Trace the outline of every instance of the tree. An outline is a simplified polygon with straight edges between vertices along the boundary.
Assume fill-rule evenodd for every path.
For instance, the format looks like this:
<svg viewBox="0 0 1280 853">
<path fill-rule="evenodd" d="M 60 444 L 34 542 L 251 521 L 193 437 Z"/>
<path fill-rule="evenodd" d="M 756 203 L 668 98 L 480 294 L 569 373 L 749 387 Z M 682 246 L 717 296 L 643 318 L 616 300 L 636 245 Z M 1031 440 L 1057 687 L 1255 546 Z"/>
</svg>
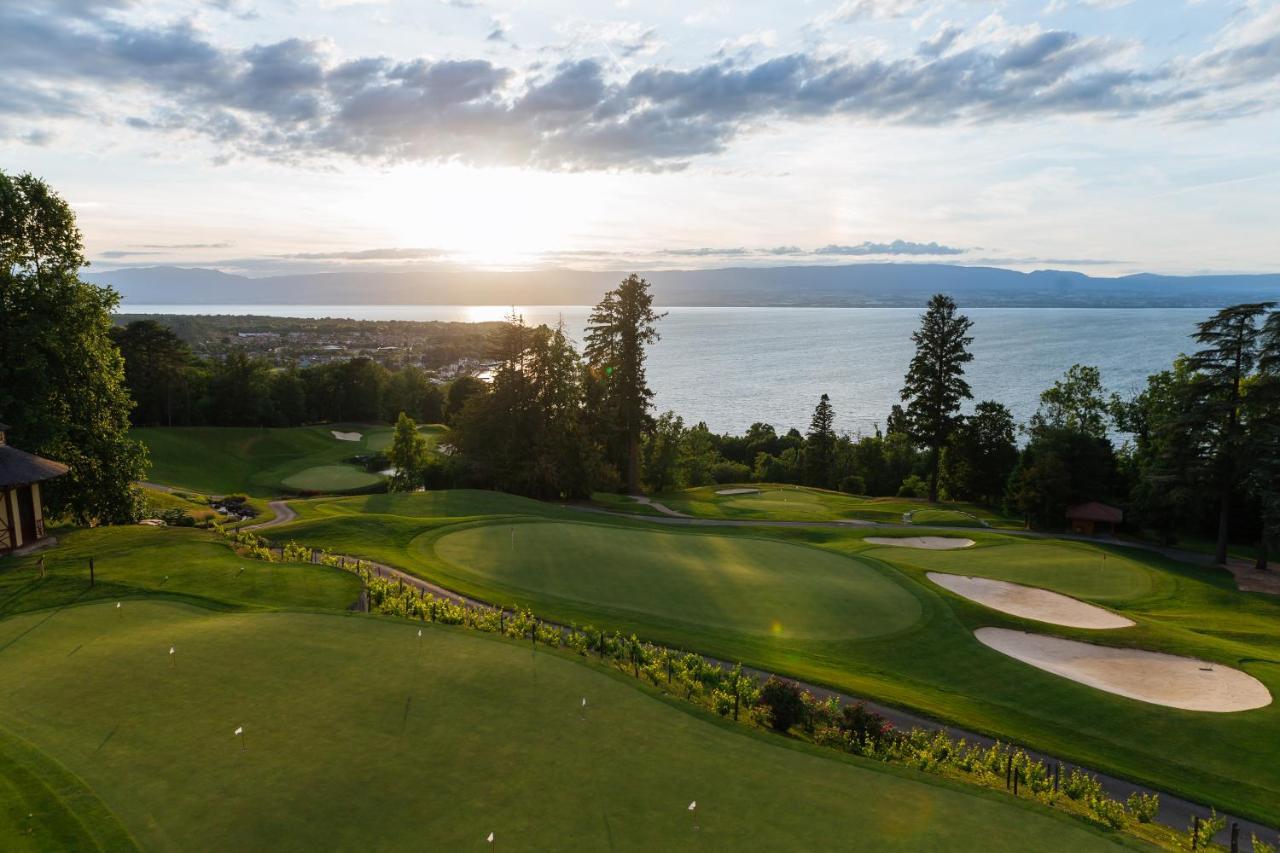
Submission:
<svg viewBox="0 0 1280 853">
<path fill-rule="evenodd" d="M 959 420 L 960 400 L 973 397 L 969 385 L 963 378 L 963 365 L 973 359 L 967 348 L 973 339 L 966 334 L 973 324 L 968 318 L 957 313 L 955 301 L 943 294 L 936 294 L 931 298 L 918 330 L 911 335 L 917 350 L 910 363 L 901 395 L 907 406 L 905 413 L 907 432 L 915 443 L 930 450 L 928 500 L 937 501 L 941 451 Z"/>
<path fill-rule="evenodd" d="M 1206 465 L 1207 483 L 1215 492 L 1219 503 L 1215 563 L 1225 563 L 1230 532 L 1232 493 L 1240 483 L 1247 443 L 1242 427 L 1243 382 L 1258 361 L 1261 330 L 1257 322 L 1274 303 L 1246 303 L 1225 308 L 1198 326 L 1193 338 L 1205 347 L 1191 356 L 1189 365 L 1196 375 L 1189 426 L 1199 437 Z"/>
<path fill-rule="evenodd" d="M 705 485 L 714 482 L 714 470 L 723 460 L 715 447 L 712 435 L 705 423 L 701 422 L 684 432 L 681 440 L 679 458 L 679 478 L 681 486 L 690 487 Z"/>
<path fill-rule="evenodd" d="M 469 400 L 478 395 L 482 395 L 489 389 L 483 381 L 473 376 L 464 375 L 456 378 L 449 385 L 446 394 L 445 417 L 449 423 L 453 423 L 463 410 Z"/>
<path fill-rule="evenodd" d="M 393 469 L 389 487 L 393 491 L 412 491 L 417 488 L 422 479 L 421 475 L 427 459 L 428 451 L 426 439 L 418 431 L 417 423 L 405 413 L 401 412 L 396 421 L 392 444 L 386 455 Z"/>
<path fill-rule="evenodd" d="M 829 489 L 833 484 L 833 470 L 835 459 L 836 437 L 834 429 L 834 411 L 828 396 L 824 392 L 815 408 L 806 438 L 804 460 L 805 458 L 806 480 L 809 484 Z"/>
<path fill-rule="evenodd" d="M 653 299 L 647 280 L 632 274 L 609 292 L 593 310 L 588 321 L 585 352 L 588 362 L 601 376 L 605 392 L 605 403 L 613 428 L 623 439 L 627 488 L 634 493 L 640 490 L 640 438 L 648 423 L 648 411 L 653 394 L 647 385 L 645 365 L 646 346 L 659 340 L 656 324 L 664 315 L 652 310 Z"/>
<path fill-rule="evenodd" d="M 442 419 L 442 409 L 443 397 L 438 388 L 432 384 L 423 370 L 415 365 L 408 365 L 390 375 L 384 393 L 383 405 L 386 420 L 394 420 L 400 412 L 404 412 L 420 423 L 436 423 Z"/>
<path fill-rule="evenodd" d="M 180 423 L 189 423 L 191 402 L 188 376 L 193 357 L 187 344 L 168 328 L 153 320 L 139 320 L 122 327 L 113 327 L 111 331 L 112 340 L 119 349 L 124 360 L 125 381 L 130 394 L 136 403 L 130 418 L 135 425 L 174 425 L 176 409 Z"/>
<path fill-rule="evenodd" d="M 652 493 L 661 493 L 675 486 L 677 481 L 678 465 L 684 428 L 683 420 L 671 410 L 658 417 L 653 428 L 645 435 L 642 452 L 644 486 Z"/>
<path fill-rule="evenodd" d="M 771 676 L 762 687 L 758 702 L 768 709 L 770 723 L 773 729 L 780 732 L 785 732 L 795 725 L 803 721 L 805 713 L 803 692 L 796 682 L 783 680 L 775 676 Z"/>
<path fill-rule="evenodd" d="M 140 513 L 140 497 L 132 486 L 147 473 L 147 455 L 141 444 L 128 438 L 131 401 L 125 388 L 123 359 L 110 338 L 111 314 L 119 302 L 116 292 L 81 281 L 77 272 L 86 264 L 81 236 L 71 208 L 42 181 L 28 174 L 13 176 L 0 172 L 0 414 L 11 426 L 12 443 L 69 465 L 69 472 L 40 490 L 50 517 L 69 513 L 77 522 L 129 522 Z"/>
<path fill-rule="evenodd" d="M 994 401 L 984 401 L 977 404 L 974 414 L 965 418 L 954 433 L 943 453 L 940 480 L 951 499 L 976 501 L 988 505 L 996 505 L 1003 497 L 1009 476 L 1017 462 L 1018 454 L 1015 438 L 1016 427 L 1012 414 L 1004 405 Z"/>
<path fill-rule="evenodd" d="M 1076 364 L 1067 370 L 1063 379 L 1041 393 L 1039 407 L 1031 420 L 1032 429 L 1043 428 L 1063 429 L 1098 437 L 1106 437 L 1109 405 L 1102 385 L 1099 368 Z"/>
</svg>

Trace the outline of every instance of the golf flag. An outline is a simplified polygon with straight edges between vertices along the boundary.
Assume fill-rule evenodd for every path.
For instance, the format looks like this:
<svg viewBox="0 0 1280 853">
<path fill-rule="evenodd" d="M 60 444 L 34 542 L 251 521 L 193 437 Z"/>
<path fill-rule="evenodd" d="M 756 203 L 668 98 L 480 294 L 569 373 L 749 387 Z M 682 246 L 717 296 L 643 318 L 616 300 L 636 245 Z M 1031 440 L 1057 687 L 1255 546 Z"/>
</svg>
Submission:
<svg viewBox="0 0 1280 853">
<path fill-rule="evenodd" d="M 116 609 L 120 609 L 122 605 L 122 603 L 121 602 L 117 602 Z"/>
<path fill-rule="evenodd" d="M 176 647 L 171 645 L 169 652 L 170 655 L 175 655 L 176 653 Z"/>
<path fill-rule="evenodd" d="M 418 629 L 417 634 L 417 635 L 420 639 L 423 635 L 422 629 Z"/>
<path fill-rule="evenodd" d="M 587 701 L 585 697 L 583 697 L 582 700 L 582 706 L 584 709 L 587 705 Z"/>
<path fill-rule="evenodd" d="M 491 831 L 488 835 L 486 839 L 488 843 L 493 844 L 495 839 L 495 834 Z"/>
<path fill-rule="evenodd" d="M 240 726 L 235 729 L 234 734 L 236 736 L 243 736 L 243 728 L 244 727 Z"/>
<path fill-rule="evenodd" d="M 688 807 L 689 812 L 690 811 L 695 811 L 697 805 L 696 800 L 692 801 Z"/>
</svg>

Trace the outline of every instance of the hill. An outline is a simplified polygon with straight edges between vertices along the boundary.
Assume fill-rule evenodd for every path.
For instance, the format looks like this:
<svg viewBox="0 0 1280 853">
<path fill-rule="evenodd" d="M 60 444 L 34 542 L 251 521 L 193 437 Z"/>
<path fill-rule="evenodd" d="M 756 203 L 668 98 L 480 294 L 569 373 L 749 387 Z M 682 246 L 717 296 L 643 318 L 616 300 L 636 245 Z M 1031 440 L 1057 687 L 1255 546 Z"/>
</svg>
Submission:
<svg viewBox="0 0 1280 853">
<path fill-rule="evenodd" d="M 931 294 L 943 290 L 970 307 L 1215 307 L 1238 302 L 1280 299 L 1280 274 L 1175 276 L 1145 274 L 1108 278 L 1070 271 L 1042 270 L 1028 273 L 998 268 L 940 264 L 868 263 L 837 266 L 802 266 L 693 270 L 639 271 L 652 282 L 656 301 L 665 306 L 913 307 L 923 305 Z M 159 266 L 90 273 L 85 278 L 118 289 L 127 304 L 408 304 L 567 305 L 592 304 L 623 275 L 617 271 L 544 270 L 501 272 L 447 270 L 408 272 L 337 272 L 250 278 L 209 269 Z"/>
</svg>

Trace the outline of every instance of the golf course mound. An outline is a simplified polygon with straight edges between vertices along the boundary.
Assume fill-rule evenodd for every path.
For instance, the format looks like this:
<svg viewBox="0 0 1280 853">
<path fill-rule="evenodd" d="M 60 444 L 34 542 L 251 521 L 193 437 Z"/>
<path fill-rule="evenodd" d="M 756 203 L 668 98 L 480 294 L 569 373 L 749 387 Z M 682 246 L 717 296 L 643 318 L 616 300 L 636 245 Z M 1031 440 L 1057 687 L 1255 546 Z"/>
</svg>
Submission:
<svg viewBox="0 0 1280 853">
<path fill-rule="evenodd" d="M 822 639 L 875 637 L 910 627 L 920 619 L 923 607 L 911 592 L 861 560 L 813 548 L 743 536 L 661 532 L 589 524 L 537 522 L 478 526 L 446 534 L 434 542 L 434 553 L 463 578 L 504 592 L 531 593 L 580 609 L 585 607 L 673 620 L 689 625 L 725 629 L 757 636 Z"/>
<path fill-rule="evenodd" d="M 939 586 L 965 598 L 995 610 L 1024 618 L 1063 626 L 1087 629 L 1112 629 L 1133 626 L 1134 622 L 1102 608 L 1048 590 L 984 578 L 929 572 L 927 578 Z"/>
<path fill-rule="evenodd" d="M 1242 671 L 1197 659 L 1144 650 L 1101 646 L 1078 641 L 985 626 L 974 631 L 976 638 L 990 648 L 1040 669 L 1097 689 L 1145 702 L 1189 711 L 1234 712 L 1265 707 L 1272 702 L 1271 694 L 1261 682 Z"/>
<path fill-rule="evenodd" d="M 1113 846 L 1101 832 L 1021 803 L 819 753 L 814 748 L 727 727 L 569 657 L 462 630 L 398 620 L 304 613 L 216 613 L 166 602 L 135 602 L 121 618 L 109 602 L 1 620 L 0 789 L 17 795 L 0 799 L 12 820 L 0 818 L 0 848 L 7 850 L 112 849 L 174 850 L 485 849 L 489 834 L 505 849 L 818 849 L 844 838 L 877 850 L 989 850 L 993 833 L 1010 850 L 1035 849 L 1047 837 L 1065 849 L 1092 851 Z M 42 804 L 36 774 L 65 801 Z M 79 784 L 47 776 L 51 767 Z"/>
<path fill-rule="evenodd" d="M 915 536 L 913 537 L 866 537 L 863 541 L 876 545 L 931 550 L 956 550 L 970 547 L 975 544 L 973 540 L 966 538 L 931 536 Z"/>
<path fill-rule="evenodd" d="M 361 470 L 349 465 L 324 465 L 307 468 L 283 480 L 283 484 L 291 489 L 303 492 L 341 492 L 370 487 L 380 482 L 382 478 L 376 474 Z"/>
<path fill-rule="evenodd" d="M 717 490 L 715 494 L 722 496 L 731 496 L 755 494 L 759 494 L 761 490 L 754 488 L 732 488 Z"/>
<path fill-rule="evenodd" d="M 362 440 L 362 432 L 331 430 L 330 432 L 335 439 L 342 441 L 358 442 Z"/>
</svg>

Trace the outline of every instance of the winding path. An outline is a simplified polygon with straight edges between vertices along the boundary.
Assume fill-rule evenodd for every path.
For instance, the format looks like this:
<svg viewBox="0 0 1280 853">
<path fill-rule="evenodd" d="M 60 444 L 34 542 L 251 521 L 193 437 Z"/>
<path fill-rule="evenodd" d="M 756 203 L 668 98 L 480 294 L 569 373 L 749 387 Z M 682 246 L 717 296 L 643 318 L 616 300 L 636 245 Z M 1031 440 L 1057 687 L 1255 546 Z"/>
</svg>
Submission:
<svg viewBox="0 0 1280 853">
<path fill-rule="evenodd" d="M 1061 762 L 1064 776 L 1074 766 L 1096 775 L 1108 796 L 1124 802 L 1132 793 L 1158 794 L 1160 798 L 1158 821 L 1180 831 L 1189 826 L 1193 816 L 1208 818 L 1210 809 L 1183 798 L 1089 768 L 1063 761 L 1045 753 L 1027 749 L 1028 755 L 1045 762 L 1048 767 Z M 900 729 L 918 728 L 929 731 L 943 731 L 951 737 L 989 746 L 996 743 L 997 739 L 878 702 L 851 697 L 820 685 L 797 680 L 781 674 L 745 666 L 742 670 L 764 681 L 773 675 L 793 681 L 819 699 L 836 698 L 847 704 L 861 703 Z M 358 561 L 379 576 L 398 581 L 407 587 L 467 606 L 492 610 L 505 608 L 458 593 L 387 564 L 349 555 L 348 560 Z M 848 528 L 847 522 L 765 522 L 724 519 L 697 519 L 655 504 L 673 515 L 663 517 L 643 516 L 581 506 L 572 508 L 658 523 L 740 527 L 760 525 L 794 527 L 814 526 Z M 1278 830 L 1260 823 L 1224 814 L 1228 826 L 1215 839 L 1221 843 L 1228 843 L 1231 823 L 1239 823 L 1243 849 L 1248 849 L 1250 836 L 1274 837 Z M 297 513 L 284 501 L 273 501 L 269 504 L 277 516 L 251 528 L 261 530 L 285 524 L 297 518 Z M 712 664 L 729 670 L 735 664 L 702 654 Z M 913 529 L 910 525 L 875 523 L 877 527 L 889 529 Z M 367 599 L 363 594 L 355 609 L 367 610 Z M 1032 536 L 1046 536 L 1030 531 L 1007 531 Z M 1124 545 L 1147 548 L 1143 543 L 1115 542 Z M 569 627 L 547 620 L 542 620 L 566 631 Z M 1169 550 L 1150 545 L 1149 550 Z M 1087 537 L 1065 537 L 1093 541 Z"/>
</svg>

